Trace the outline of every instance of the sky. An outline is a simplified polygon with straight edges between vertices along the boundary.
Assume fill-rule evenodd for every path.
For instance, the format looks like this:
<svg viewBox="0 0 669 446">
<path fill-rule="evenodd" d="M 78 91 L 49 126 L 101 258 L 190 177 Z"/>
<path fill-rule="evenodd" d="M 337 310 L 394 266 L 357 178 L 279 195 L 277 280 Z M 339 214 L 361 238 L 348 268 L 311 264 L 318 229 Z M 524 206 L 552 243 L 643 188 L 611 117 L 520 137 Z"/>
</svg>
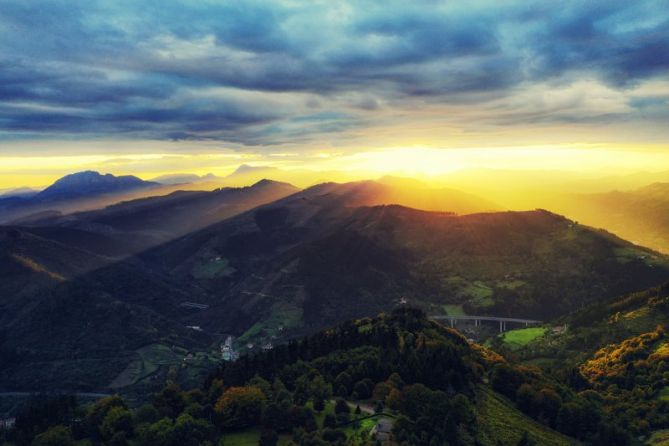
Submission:
<svg viewBox="0 0 669 446">
<path fill-rule="evenodd" d="M 472 168 L 503 169 L 557 169 L 590 173 L 669 170 L 669 1 L 410 1 L 112 1 L 0 1 L 0 187 L 46 184 L 65 173 L 86 169 L 150 177 L 172 172 L 214 173 L 224 175 L 243 163 L 322 172 L 344 171 L 371 174 L 437 175 Z"/>
</svg>

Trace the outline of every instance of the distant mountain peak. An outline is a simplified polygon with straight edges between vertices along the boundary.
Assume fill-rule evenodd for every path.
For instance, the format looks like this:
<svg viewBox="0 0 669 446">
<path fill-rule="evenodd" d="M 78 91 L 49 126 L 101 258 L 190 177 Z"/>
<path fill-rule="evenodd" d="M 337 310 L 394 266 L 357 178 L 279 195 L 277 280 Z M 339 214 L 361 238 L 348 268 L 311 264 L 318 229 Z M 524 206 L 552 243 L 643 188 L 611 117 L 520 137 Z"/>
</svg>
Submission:
<svg viewBox="0 0 669 446">
<path fill-rule="evenodd" d="M 36 198 L 40 200 L 54 200 L 84 197 L 130 190 L 135 189 L 155 186 L 157 183 L 142 180 L 139 178 L 131 175 L 117 176 L 110 174 L 101 174 L 96 171 L 88 170 L 67 175 L 57 180 L 53 184 L 37 194 Z"/>
<path fill-rule="evenodd" d="M 249 186 L 252 188 L 260 188 L 273 187 L 271 186 L 277 187 L 281 187 L 294 189 L 296 191 L 300 189 L 289 183 L 277 181 L 265 178 L 264 178 Z"/>
<path fill-rule="evenodd" d="M 274 171 L 278 169 L 268 166 L 254 166 L 247 164 L 240 164 L 235 171 L 228 175 L 228 177 L 231 177 L 244 175 L 266 171 Z"/>
</svg>

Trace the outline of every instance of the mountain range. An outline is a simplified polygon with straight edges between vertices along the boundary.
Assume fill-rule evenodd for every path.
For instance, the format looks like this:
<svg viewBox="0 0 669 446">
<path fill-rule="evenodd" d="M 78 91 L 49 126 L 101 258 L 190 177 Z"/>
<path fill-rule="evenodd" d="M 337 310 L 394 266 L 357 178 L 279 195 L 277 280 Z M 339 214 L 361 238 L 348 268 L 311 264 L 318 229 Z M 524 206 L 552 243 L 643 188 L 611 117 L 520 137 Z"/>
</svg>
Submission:
<svg viewBox="0 0 669 446">
<path fill-rule="evenodd" d="M 299 190 L 290 184 L 264 180 L 247 187 L 216 189 L 212 191 L 176 191 L 165 195 L 148 197 L 125 201 L 100 209 L 63 215 L 59 213 L 35 215 L 28 221 L 19 221 L 15 223 L 29 226 L 34 233 L 97 253 L 101 253 L 114 257 L 131 254 L 215 223 L 260 205 L 265 204 L 295 193 Z M 105 240 L 115 240 L 110 250 L 104 247 Z"/>
<path fill-rule="evenodd" d="M 301 191 L 284 183 L 262 181 L 250 187 L 200 192 L 188 191 L 124 202 L 99 210 L 33 220 L 28 224 L 3 227 L 0 270 L 5 298 L 0 301 L 0 381 L 10 389 L 60 388 L 90 390 L 148 386 L 169 370 L 166 360 L 147 370 L 147 348 L 154 355 L 169 347 L 201 352 L 204 364 L 213 359 L 224 334 L 236 336 L 236 349 L 254 348 L 311 333 L 342 321 L 389 310 L 406 302 L 432 314 L 450 311 L 550 320 L 583 306 L 669 280 L 669 264 L 665 256 L 544 210 L 464 214 L 413 209 L 389 203 L 404 196 L 416 200 L 416 193 L 401 194 L 401 188 L 435 195 L 445 207 L 449 202 L 486 207 L 490 204 L 457 191 L 427 192 L 419 185 L 387 179 L 378 182 L 324 183 Z"/>
<path fill-rule="evenodd" d="M 54 211 L 71 212 L 78 209 L 101 207 L 106 203 L 120 200 L 122 196 L 134 193 L 146 193 L 149 189 L 154 193 L 158 193 L 158 183 L 145 181 L 133 176 L 115 176 L 111 174 L 103 174 L 93 171 L 84 171 L 64 176 L 53 183 L 53 184 L 38 192 L 30 194 L 13 194 L 0 197 L 0 224 L 19 218 L 48 211 Z"/>
</svg>

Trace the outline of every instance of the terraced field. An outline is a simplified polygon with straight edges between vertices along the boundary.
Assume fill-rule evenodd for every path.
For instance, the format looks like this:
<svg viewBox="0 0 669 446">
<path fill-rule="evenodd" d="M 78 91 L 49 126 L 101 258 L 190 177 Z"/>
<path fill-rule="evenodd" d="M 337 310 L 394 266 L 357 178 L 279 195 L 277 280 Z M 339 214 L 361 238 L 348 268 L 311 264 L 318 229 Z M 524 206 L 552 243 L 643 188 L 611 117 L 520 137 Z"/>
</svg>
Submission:
<svg viewBox="0 0 669 446">
<path fill-rule="evenodd" d="M 162 344 L 152 344 L 141 348 L 136 351 L 138 358 L 132 361 L 120 375 L 116 377 L 109 387 L 115 389 L 130 386 L 150 376 L 158 370 L 161 365 L 172 365 L 177 364 L 182 360 L 185 353 L 185 349 L 175 351 Z"/>
</svg>

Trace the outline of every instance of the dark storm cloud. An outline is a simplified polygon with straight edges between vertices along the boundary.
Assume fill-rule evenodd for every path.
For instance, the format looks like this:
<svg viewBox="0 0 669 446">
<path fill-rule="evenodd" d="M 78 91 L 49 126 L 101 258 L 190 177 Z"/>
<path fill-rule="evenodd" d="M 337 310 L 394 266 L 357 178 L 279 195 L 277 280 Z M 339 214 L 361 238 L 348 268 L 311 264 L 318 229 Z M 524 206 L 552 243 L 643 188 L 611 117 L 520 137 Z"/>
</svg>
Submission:
<svg viewBox="0 0 669 446">
<path fill-rule="evenodd" d="M 626 91 L 651 79 L 667 79 L 669 71 L 669 4 L 665 1 L 516 2 L 352 1 L 344 2 L 278 2 L 56 1 L 0 2 L 0 128 L 7 139 L 24 133 L 50 135 L 129 135 L 150 138 L 222 139 L 247 144 L 267 144 L 308 139 L 369 124 L 385 113 L 412 109 L 417 101 L 433 105 L 466 104 L 484 109 L 491 101 L 532 85 L 567 85 L 584 76 L 617 91 Z M 575 122 L 589 117 L 577 111 L 572 115 L 525 111 L 516 117 L 504 115 L 505 126 L 542 121 Z M 653 103 L 653 97 L 631 98 L 623 119 L 653 119 L 659 107 L 643 107 L 638 104 Z M 592 110 L 592 116 L 609 116 L 611 112 Z"/>
</svg>

